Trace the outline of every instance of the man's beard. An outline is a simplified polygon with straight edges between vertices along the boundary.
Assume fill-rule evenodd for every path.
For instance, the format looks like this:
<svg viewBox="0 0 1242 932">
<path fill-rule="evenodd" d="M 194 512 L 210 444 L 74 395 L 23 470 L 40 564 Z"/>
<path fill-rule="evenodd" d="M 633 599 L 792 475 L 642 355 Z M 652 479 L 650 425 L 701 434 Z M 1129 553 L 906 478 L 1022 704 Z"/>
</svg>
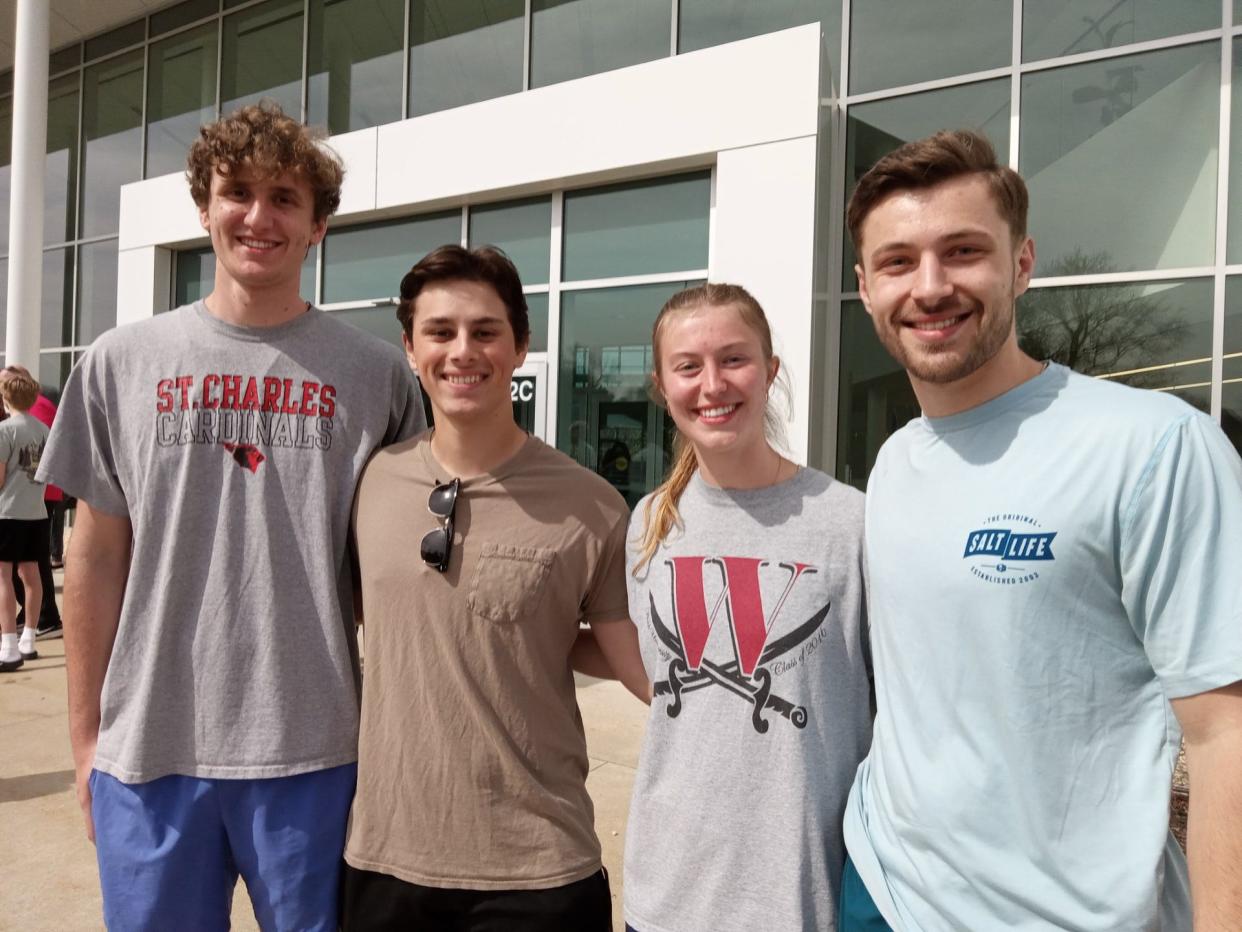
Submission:
<svg viewBox="0 0 1242 932">
<path fill-rule="evenodd" d="M 980 330 L 963 355 L 959 346 L 945 347 L 925 346 L 912 350 L 902 341 L 903 324 L 897 323 L 893 329 L 882 332 L 877 326 L 877 335 L 885 349 L 914 379 L 931 384 L 948 384 L 967 377 L 989 362 L 1000 350 L 1008 338 L 1013 325 L 1014 311 L 1013 296 L 1010 290 L 990 313 L 986 313 L 982 303 L 972 299 L 967 300 L 959 310 L 972 313 Z M 1001 311 L 1007 306 L 1008 313 Z"/>
</svg>

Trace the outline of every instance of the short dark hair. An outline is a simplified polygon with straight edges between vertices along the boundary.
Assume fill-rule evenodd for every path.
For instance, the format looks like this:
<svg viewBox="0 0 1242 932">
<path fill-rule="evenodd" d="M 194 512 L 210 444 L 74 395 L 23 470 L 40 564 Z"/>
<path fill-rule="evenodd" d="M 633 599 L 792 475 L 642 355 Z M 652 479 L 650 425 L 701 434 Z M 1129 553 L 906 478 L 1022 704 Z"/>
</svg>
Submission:
<svg viewBox="0 0 1242 932">
<path fill-rule="evenodd" d="M 396 315 L 406 337 L 411 339 L 415 300 L 424 288 L 434 283 L 450 281 L 468 281 L 484 283 L 492 287 L 505 305 L 517 347 L 526 346 L 530 336 L 529 314 L 518 271 L 507 255 L 498 247 L 487 245 L 468 250 L 455 243 L 437 247 L 421 259 L 402 279 Z"/>
<path fill-rule="evenodd" d="M 1016 171 L 998 163 L 994 148 L 983 134 L 972 130 L 945 130 L 925 138 L 906 143 L 882 158 L 859 180 L 847 207 L 847 226 L 856 250 L 861 259 L 861 231 L 866 218 L 879 203 L 894 192 L 928 188 L 945 181 L 976 173 L 985 179 L 1000 214 L 1008 224 L 1014 243 L 1026 235 L 1029 196 L 1025 183 Z"/>
<path fill-rule="evenodd" d="M 258 103 L 240 108 L 229 115 L 200 127 L 199 136 L 191 146 L 187 158 L 187 177 L 195 203 L 201 210 L 208 207 L 213 170 L 228 178 L 241 169 L 250 169 L 263 178 L 273 178 L 287 171 L 307 181 L 313 193 L 313 215 L 316 222 L 325 220 L 338 209 L 344 170 L 339 159 L 321 143 L 326 133 L 303 125 L 288 115 L 275 102 L 265 99 Z"/>
</svg>

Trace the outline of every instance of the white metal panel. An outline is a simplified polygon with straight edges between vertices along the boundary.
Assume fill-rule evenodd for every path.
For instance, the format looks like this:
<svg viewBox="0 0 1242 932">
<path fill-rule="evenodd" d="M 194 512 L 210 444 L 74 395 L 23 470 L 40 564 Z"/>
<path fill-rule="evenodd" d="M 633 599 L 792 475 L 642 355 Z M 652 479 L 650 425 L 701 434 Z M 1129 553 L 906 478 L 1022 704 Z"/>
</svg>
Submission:
<svg viewBox="0 0 1242 932">
<path fill-rule="evenodd" d="M 207 235 L 202 227 L 184 173 L 174 173 L 121 186 L 120 195 L 119 248 L 122 252 L 128 249 L 151 245 L 179 246 L 194 242 L 207 243 Z"/>
<path fill-rule="evenodd" d="M 375 196 L 376 188 L 376 154 L 378 139 L 376 128 L 369 128 L 331 137 L 328 144 L 340 157 L 346 168 L 338 214 L 359 213 L 374 210 L 376 206 Z"/>
<path fill-rule="evenodd" d="M 811 136 L 720 153 L 716 170 L 716 224 L 710 280 L 742 284 L 765 309 L 773 334 L 776 352 L 782 359 L 792 392 L 792 419 L 787 427 L 791 454 L 804 463 L 809 441 L 811 402 L 809 390 L 813 348 L 812 333 L 816 163 L 816 139 Z"/>
<path fill-rule="evenodd" d="M 716 151 L 815 134 L 818 109 L 819 26 L 809 25 L 403 121 L 379 128 L 377 207 L 435 205 L 508 191 L 547 190 L 563 183 L 578 184 L 634 175 L 637 167 L 649 166 L 652 173 L 680 166 L 710 165 Z"/>
</svg>

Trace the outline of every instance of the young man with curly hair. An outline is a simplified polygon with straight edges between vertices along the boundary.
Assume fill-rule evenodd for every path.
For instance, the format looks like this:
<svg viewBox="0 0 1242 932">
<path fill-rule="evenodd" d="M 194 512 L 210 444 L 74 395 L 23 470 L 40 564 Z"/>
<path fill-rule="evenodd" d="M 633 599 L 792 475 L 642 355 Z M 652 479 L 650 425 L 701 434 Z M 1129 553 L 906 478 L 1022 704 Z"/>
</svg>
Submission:
<svg viewBox="0 0 1242 932">
<path fill-rule="evenodd" d="M 202 128 L 187 160 L 191 192 L 217 258 L 214 288 L 204 300 L 108 333 L 96 341 L 69 379 L 40 473 L 80 500 L 67 558 L 64 600 L 71 739 L 87 833 L 96 842 L 107 925 L 123 929 L 227 928 L 236 876 L 244 877 L 260 925 L 267 929 L 336 929 L 338 880 L 347 814 L 355 779 L 359 676 L 346 543 L 355 482 L 374 449 L 417 433 L 425 425 L 417 386 L 401 352 L 312 307 L 299 293 L 300 266 L 339 203 L 342 167 L 304 127 L 272 106 L 258 104 Z"/>
</svg>

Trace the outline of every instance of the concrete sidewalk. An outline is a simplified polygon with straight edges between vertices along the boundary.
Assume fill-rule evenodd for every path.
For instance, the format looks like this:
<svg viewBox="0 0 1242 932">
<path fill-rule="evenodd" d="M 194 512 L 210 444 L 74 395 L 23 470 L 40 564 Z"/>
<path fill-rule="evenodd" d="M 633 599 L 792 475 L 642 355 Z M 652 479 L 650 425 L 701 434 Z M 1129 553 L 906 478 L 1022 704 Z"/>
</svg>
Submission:
<svg viewBox="0 0 1242 932">
<path fill-rule="evenodd" d="M 0 675 L 0 849 L 5 855 L 5 875 L 0 903 L 0 930 L 31 932 L 73 932 L 103 928 L 94 849 L 86 839 L 73 788 L 73 769 L 68 740 L 63 640 L 38 642 L 40 657 L 13 673 Z M 621 928 L 622 859 L 626 818 L 646 709 L 617 683 L 580 678 L 577 694 L 586 729 L 591 768 L 587 784 L 596 807 L 596 825 L 603 847 L 604 861 L 612 879 L 615 930 Z M 233 929 L 257 930 L 243 884 L 239 885 L 233 908 Z"/>
</svg>

